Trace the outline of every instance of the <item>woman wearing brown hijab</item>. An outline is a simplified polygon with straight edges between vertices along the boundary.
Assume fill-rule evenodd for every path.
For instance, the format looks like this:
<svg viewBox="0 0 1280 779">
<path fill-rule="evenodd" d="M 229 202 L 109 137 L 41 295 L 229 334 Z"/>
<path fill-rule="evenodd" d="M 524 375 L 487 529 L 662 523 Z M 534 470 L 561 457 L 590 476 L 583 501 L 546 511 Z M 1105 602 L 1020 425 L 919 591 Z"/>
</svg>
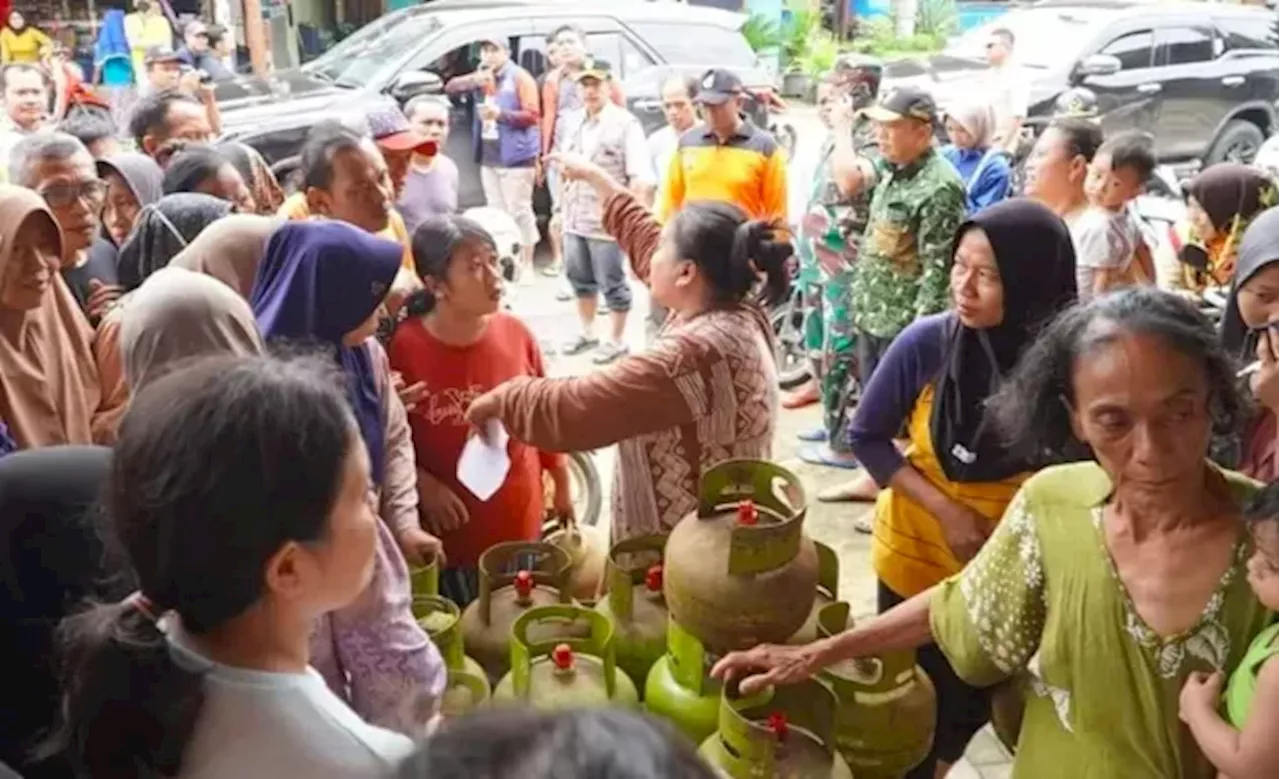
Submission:
<svg viewBox="0 0 1280 779">
<path fill-rule="evenodd" d="M 269 237 L 286 220 L 253 215 L 236 214 L 224 217 L 207 228 L 168 264 L 172 267 L 184 268 L 214 277 L 236 290 L 241 297 L 248 298 Z"/>
<path fill-rule="evenodd" d="M 262 355 L 265 351 L 253 313 L 246 301 L 225 285 L 207 276 L 179 268 L 164 268 L 151 276 L 122 314 L 119 330 L 120 349 L 125 376 L 130 387 L 137 390 L 157 379 L 185 361 L 205 356 L 233 354 L 240 356 Z"/>
<path fill-rule="evenodd" d="M 102 405 L 103 393 L 92 350 L 92 331 L 58 272 L 62 238 L 54 218 L 38 194 L 23 188 L 0 184 L 0 415 L 21 449 L 68 443 L 94 443 L 95 417 L 111 411 Z"/>
<path fill-rule="evenodd" d="M 240 296 L 247 299 L 268 237 L 284 220 L 252 215 L 231 214 L 218 219 L 207 226 L 167 263 L 166 267 L 182 268 L 210 276 L 229 286 Z M 119 406 L 116 412 L 98 422 L 102 430 L 100 437 L 110 444 L 114 439 L 115 431 L 128 404 L 129 392 L 125 379 L 120 347 L 120 324 L 123 308 L 130 305 L 130 295 L 120 301 L 121 309 L 110 312 L 103 320 L 97 331 L 94 347 L 99 372 L 105 384 L 116 388 L 110 398 Z"/>
</svg>

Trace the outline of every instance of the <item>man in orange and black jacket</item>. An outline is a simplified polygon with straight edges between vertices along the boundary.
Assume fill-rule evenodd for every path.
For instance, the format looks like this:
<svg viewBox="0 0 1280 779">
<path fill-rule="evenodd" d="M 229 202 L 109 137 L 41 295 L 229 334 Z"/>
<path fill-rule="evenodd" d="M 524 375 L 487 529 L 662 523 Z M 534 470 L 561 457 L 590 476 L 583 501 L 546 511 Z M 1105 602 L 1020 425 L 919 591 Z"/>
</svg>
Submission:
<svg viewBox="0 0 1280 779">
<path fill-rule="evenodd" d="M 741 80 L 734 73 L 721 69 L 711 69 L 700 78 L 696 101 L 702 108 L 703 122 L 686 131 L 680 139 L 667 176 L 667 182 L 655 210 L 659 219 L 665 221 L 687 201 L 708 199 L 733 202 L 753 218 L 786 220 L 787 215 L 787 177 L 785 153 L 769 132 L 754 125 L 742 115 L 744 92 Z"/>
</svg>

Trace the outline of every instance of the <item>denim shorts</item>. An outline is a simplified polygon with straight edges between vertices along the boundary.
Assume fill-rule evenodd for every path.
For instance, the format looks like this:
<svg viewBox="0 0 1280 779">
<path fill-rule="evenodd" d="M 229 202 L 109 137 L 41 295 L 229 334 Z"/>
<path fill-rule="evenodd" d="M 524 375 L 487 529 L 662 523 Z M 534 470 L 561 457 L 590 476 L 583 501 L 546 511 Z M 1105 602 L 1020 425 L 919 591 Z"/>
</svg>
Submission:
<svg viewBox="0 0 1280 779">
<path fill-rule="evenodd" d="M 576 297 L 591 297 L 603 292 L 610 311 L 623 312 L 631 310 L 632 294 L 626 278 L 623 254 L 615 241 L 565 234 L 563 242 L 563 253 L 567 276 Z"/>
</svg>

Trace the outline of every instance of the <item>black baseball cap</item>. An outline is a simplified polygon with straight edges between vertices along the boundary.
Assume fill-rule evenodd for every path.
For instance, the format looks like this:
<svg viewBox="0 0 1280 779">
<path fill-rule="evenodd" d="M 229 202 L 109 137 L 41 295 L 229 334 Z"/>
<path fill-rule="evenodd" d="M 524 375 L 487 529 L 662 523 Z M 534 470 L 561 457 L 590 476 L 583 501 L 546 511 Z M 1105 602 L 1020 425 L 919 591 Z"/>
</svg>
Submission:
<svg viewBox="0 0 1280 779">
<path fill-rule="evenodd" d="M 694 102 L 710 105 L 720 105 L 732 98 L 743 94 L 743 83 L 737 75 L 726 69 L 713 68 L 705 72 L 698 81 L 699 89 Z"/>
<path fill-rule="evenodd" d="M 938 120 L 938 108 L 931 94 L 917 87 L 904 86 L 889 91 L 883 95 L 877 104 L 865 109 L 866 116 L 875 121 L 882 122 L 890 122 L 906 118 L 913 119 L 935 125 Z"/>
<path fill-rule="evenodd" d="M 587 79 L 595 79 L 601 81 L 609 81 L 612 77 L 612 66 L 607 61 L 601 60 L 588 59 L 584 64 L 583 70 L 576 74 L 575 80 L 580 82 Z"/>
</svg>

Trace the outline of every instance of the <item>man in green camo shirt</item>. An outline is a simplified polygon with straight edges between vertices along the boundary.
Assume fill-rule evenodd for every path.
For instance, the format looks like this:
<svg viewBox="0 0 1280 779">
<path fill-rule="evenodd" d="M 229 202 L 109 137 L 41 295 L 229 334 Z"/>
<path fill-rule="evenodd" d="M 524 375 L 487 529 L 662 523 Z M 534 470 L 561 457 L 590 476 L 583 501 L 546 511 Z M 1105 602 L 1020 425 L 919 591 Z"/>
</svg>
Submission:
<svg viewBox="0 0 1280 779">
<path fill-rule="evenodd" d="M 879 178 L 873 193 L 869 217 L 852 277 L 852 305 L 860 380 L 865 384 L 894 337 L 916 318 L 945 310 L 948 306 L 949 274 L 954 236 L 965 215 L 964 186 L 952 166 L 934 149 L 933 132 L 939 117 L 935 102 L 927 92 L 913 87 L 902 87 L 887 93 L 865 114 L 876 123 L 878 143 L 882 157 Z"/>
<path fill-rule="evenodd" d="M 820 87 L 820 114 L 831 131 L 820 156 L 813 193 L 801 227 L 801 257 L 811 259 L 819 275 L 821 324 L 816 343 L 809 343 L 816 355 L 813 368 L 820 382 L 820 398 L 823 408 L 823 427 L 799 434 L 802 439 L 816 444 L 801 450 L 800 457 L 807 462 L 838 467 L 858 467 L 843 434 L 847 417 L 857 398 L 856 354 L 851 305 L 851 282 L 859 246 L 868 221 L 878 148 L 874 123 L 861 112 L 875 102 L 882 74 L 882 64 L 871 58 L 853 55 L 842 57 Z"/>
</svg>

